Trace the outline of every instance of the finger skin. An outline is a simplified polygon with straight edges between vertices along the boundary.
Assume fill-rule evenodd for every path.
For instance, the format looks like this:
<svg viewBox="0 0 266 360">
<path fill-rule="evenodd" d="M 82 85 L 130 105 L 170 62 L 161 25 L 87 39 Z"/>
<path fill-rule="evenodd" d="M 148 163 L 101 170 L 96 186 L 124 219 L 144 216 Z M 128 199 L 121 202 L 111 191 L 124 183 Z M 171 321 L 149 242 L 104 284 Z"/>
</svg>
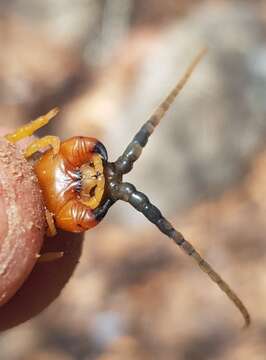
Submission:
<svg viewBox="0 0 266 360">
<path fill-rule="evenodd" d="M 30 165 L 24 158 L 22 154 L 18 148 L 3 138 L 0 138 L 0 306 L 8 301 L 20 287 L 28 276 L 35 264 L 37 255 L 40 251 L 42 245 L 45 227 L 45 223 L 42 197 L 38 184 L 37 179 Z"/>
</svg>

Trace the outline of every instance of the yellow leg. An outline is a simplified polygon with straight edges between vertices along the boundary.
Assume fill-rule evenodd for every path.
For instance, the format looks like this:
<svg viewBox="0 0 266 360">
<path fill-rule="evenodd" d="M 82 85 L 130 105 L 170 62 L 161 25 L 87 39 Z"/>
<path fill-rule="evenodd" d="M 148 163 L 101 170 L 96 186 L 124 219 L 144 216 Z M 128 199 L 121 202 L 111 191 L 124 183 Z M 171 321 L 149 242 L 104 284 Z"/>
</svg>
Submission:
<svg viewBox="0 0 266 360">
<path fill-rule="evenodd" d="M 46 220 L 48 227 L 46 235 L 50 237 L 56 236 L 57 232 L 54 221 L 53 216 L 48 209 L 45 209 L 45 214 Z"/>
<path fill-rule="evenodd" d="M 57 260 L 63 257 L 64 256 L 64 252 L 48 252 L 46 253 L 37 255 L 38 260 L 36 261 L 41 262 L 48 262 Z"/>
<path fill-rule="evenodd" d="M 36 131 L 40 128 L 49 123 L 49 122 L 52 118 L 56 116 L 59 111 L 58 107 L 51 110 L 51 111 L 44 115 L 38 118 L 19 128 L 13 133 L 9 134 L 5 136 L 6 139 L 13 143 L 15 143 L 24 138 L 30 136 Z"/>
<path fill-rule="evenodd" d="M 53 150 L 53 154 L 56 155 L 58 154 L 60 147 L 60 139 L 57 137 L 48 135 L 44 137 L 36 140 L 34 141 L 25 149 L 24 154 L 25 157 L 28 158 L 38 151 L 43 149 L 49 146 L 51 146 Z"/>
</svg>

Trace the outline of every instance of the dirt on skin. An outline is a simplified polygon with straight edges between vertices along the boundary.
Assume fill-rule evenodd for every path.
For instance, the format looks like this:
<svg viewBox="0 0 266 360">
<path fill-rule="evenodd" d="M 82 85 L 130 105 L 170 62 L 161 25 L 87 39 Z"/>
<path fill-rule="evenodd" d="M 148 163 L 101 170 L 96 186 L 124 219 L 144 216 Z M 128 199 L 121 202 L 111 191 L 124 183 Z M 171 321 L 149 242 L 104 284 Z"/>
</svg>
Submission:
<svg viewBox="0 0 266 360">
<path fill-rule="evenodd" d="M 44 229 L 45 225 L 43 205 L 41 193 L 37 180 L 30 163 L 25 160 L 22 153 L 16 146 L 1 138 L 0 143 L 0 181 L 1 185 L 0 190 L 0 267 L 0 306 L 8 301 L 25 280 L 31 271 L 37 259 L 43 241 Z"/>
</svg>

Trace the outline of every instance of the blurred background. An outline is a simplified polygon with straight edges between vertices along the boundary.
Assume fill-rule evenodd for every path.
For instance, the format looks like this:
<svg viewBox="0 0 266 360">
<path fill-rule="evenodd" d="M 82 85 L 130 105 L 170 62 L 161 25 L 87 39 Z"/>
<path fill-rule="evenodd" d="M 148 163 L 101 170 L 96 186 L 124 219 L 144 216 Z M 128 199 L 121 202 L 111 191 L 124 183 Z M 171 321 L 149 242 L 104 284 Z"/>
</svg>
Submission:
<svg viewBox="0 0 266 360">
<path fill-rule="evenodd" d="M 0 125 L 14 128 L 57 106 L 61 108 L 60 115 L 38 134 L 58 134 L 62 139 L 75 135 L 89 135 L 101 139 L 108 149 L 110 159 L 116 159 L 151 112 L 165 96 L 200 49 L 206 45 L 209 51 L 151 139 L 141 158 L 128 178 L 149 197 L 235 289 L 250 310 L 253 320 L 252 329 L 241 331 L 242 319 L 230 302 L 191 261 L 129 205 L 118 203 L 99 226 L 85 235 L 82 255 L 74 273 L 58 298 L 38 316 L 0 335 L 0 360 L 112 360 L 151 359 L 182 360 L 265 359 L 266 355 L 266 201 L 264 197 L 266 193 L 266 1 L 198 0 L 56 0 L 37 1 L 31 0 L 0 0 Z M 43 292 L 50 285 L 48 280 L 43 286 Z"/>
</svg>

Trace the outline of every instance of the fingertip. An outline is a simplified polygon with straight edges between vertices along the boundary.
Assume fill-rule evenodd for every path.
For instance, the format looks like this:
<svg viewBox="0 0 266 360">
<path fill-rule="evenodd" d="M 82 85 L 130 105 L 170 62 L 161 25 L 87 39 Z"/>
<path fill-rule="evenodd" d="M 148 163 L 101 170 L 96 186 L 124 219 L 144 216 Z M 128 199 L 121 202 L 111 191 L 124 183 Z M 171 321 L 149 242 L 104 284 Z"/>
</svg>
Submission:
<svg viewBox="0 0 266 360">
<path fill-rule="evenodd" d="M 0 138 L 0 234 L 0 305 L 6 303 L 17 291 L 26 279 L 34 266 L 36 260 L 36 256 L 39 252 L 42 245 L 45 226 L 44 212 L 41 193 L 38 184 L 38 182 L 30 164 L 26 161 L 18 148 L 3 138 Z"/>
</svg>

